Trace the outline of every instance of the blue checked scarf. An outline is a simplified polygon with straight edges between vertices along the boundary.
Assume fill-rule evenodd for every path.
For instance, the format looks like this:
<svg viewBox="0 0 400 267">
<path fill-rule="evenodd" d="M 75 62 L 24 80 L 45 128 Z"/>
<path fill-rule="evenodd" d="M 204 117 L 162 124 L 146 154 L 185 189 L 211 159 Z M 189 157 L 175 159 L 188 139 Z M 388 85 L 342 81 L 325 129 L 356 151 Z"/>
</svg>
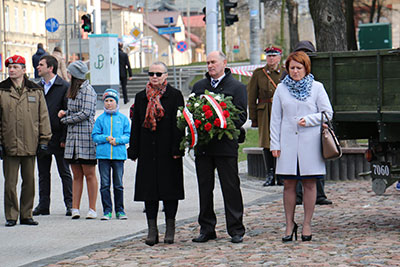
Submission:
<svg viewBox="0 0 400 267">
<path fill-rule="evenodd" d="M 288 75 L 284 78 L 282 82 L 287 86 L 289 91 L 292 96 L 301 101 L 306 101 L 306 100 L 311 94 L 311 90 L 312 84 L 314 80 L 314 77 L 311 73 L 309 74 L 299 81 L 295 81 Z"/>
</svg>

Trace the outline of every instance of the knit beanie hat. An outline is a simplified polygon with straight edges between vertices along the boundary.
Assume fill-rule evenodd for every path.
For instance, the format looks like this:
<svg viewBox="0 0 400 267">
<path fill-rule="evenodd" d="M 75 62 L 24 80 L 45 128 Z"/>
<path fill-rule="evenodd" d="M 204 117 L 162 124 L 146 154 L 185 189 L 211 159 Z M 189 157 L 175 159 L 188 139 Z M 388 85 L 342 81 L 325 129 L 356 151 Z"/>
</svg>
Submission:
<svg viewBox="0 0 400 267">
<path fill-rule="evenodd" d="M 106 89 L 104 93 L 102 98 L 103 100 L 103 101 L 108 98 L 112 98 L 116 101 L 117 105 L 119 100 L 118 92 L 116 90 L 112 89 Z"/>
<path fill-rule="evenodd" d="M 86 79 L 86 77 L 85 76 L 88 71 L 88 68 L 86 64 L 80 60 L 70 63 L 69 66 L 67 68 L 68 72 L 74 77 L 78 79 Z"/>
</svg>

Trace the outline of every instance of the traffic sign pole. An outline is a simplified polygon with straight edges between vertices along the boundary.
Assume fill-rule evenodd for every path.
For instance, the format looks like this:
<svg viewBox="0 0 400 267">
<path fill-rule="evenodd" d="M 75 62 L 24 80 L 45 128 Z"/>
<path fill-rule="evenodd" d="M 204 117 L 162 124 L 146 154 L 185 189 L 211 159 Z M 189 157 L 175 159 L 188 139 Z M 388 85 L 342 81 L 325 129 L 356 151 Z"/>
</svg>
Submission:
<svg viewBox="0 0 400 267">
<path fill-rule="evenodd" d="M 172 33 L 169 33 L 170 45 L 172 60 L 173 67 L 174 83 L 174 87 L 177 88 L 177 81 L 176 74 L 176 70 L 174 62 L 174 54 L 172 40 Z M 170 19 L 168 22 L 168 28 L 170 27 L 171 21 Z M 181 89 L 180 87 L 179 89 Z"/>
</svg>

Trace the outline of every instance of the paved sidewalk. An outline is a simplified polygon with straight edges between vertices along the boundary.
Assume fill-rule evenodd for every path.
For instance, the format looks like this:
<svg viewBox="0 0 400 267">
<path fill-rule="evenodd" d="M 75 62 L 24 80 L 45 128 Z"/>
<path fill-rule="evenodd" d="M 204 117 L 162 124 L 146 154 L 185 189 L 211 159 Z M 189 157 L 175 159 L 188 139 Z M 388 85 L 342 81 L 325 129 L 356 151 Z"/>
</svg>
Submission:
<svg viewBox="0 0 400 267">
<path fill-rule="evenodd" d="M 137 233 L 123 240 L 117 240 L 70 254 L 63 255 L 65 259 L 48 266 L 197 266 L 329 266 L 400 266 L 400 212 L 399 208 L 400 194 L 391 186 L 383 196 L 377 196 L 371 189 L 371 181 L 344 181 L 339 182 L 326 182 L 326 193 L 335 204 L 328 206 L 316 206 L 313 222 L 313 242 L 303 242 L 299 240 L 285 244 L 281 242 L 281 238 L 284 233 L 284 216 L 281 196 L 271 201 L 267 196 L 247 205 L 244 218 L 247 231 L 243 244 L 232 244 L 225 230 L 225 222 L 223 213 L 218 214 L 217 235 L 218 239 L 201 244 L 191 242 L 192 238 L 198 235 L 199 228 L 195 218 L 177 222 L 176 242 L 170 246 L 163 243 L 150 247 L 144 244 L 145 230 Z M 297 206 L 296 221 L 301 226 L 303 211 L 302 206 Z M 278 193 L 282 192 L 282 187 L 269 187 L 268 191 Z M 163 235 L 164 229 L 160 229 L 160 241 L 163 242 Z"/>
</svg>

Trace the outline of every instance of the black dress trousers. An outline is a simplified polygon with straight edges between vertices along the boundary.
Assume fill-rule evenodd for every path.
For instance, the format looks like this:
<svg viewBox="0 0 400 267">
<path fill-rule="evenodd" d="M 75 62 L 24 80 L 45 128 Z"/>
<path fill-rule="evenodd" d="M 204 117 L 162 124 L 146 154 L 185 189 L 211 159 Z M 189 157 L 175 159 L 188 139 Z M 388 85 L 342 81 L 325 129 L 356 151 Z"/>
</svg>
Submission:
<svg viewBox="0 0 400 267">
<path fill-rule="evenodd" d="M 195 160 L 200 200 L 200 211 L 198 221 L 201 227 L 200 232 L 202 234 L 210 234 L 215 232 L 216 220 L 216 216 L 214 210 L 213 193 L 215 182 L 215 169 L 217 169 L 219 178 L 224 201 L 227 229 L 229 235 L 233 236 L 237 235 L 244 236 L 245 230 L 243 223 L 243 202 L 240 187 L 240 180 L 238 173 L 237 157 L 208 156 L 202 155 L 198 155 Z"/>
</svg>

